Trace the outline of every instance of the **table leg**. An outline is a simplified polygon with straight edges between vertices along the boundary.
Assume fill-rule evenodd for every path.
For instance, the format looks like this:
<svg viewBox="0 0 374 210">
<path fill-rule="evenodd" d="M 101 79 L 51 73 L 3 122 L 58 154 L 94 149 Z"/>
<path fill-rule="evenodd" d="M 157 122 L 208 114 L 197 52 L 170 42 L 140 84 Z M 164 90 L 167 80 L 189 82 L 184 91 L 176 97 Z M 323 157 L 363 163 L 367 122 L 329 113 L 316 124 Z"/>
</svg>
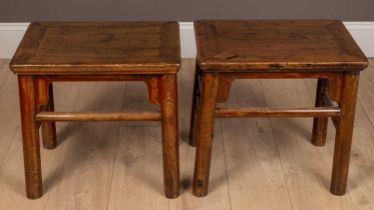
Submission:
<svg viewBox="0 0 374 210">
<path fill-rule="evenodd" d="M 326 142 L 328 119 L 327 117 L 315 117 L 313 123 L 313 125 L 312 144 L 316 146 L 324 146 Z M 329 80 L 320 78 L 318 81 L 316 94 L 315 105 L 317 107 L 324 106 L 322 97 L 324 93 L 325 93 L 329 90 L 327 90 L 328 86 L 328 81 Z"/>
<path fill-rule="evenodd" d="M 332 173 L 331 183 L 330 190 L 332 194 L 339 195 L 345 195 L 346 190 L 348 175 L 350 155 L 353 132 L 355 111 L 359 78 L 359 73 L 345 73 L 343 77 L 341 93 L 341 102 L 340 100 L 341 115 L 338 120 L 336 132 L 336 136 L 334 153 Z"/>
<path fill-rule="evenodd" d="M 20 104 L 21 122 L 23 143 L 24 161 L 25 170 L 26 188 L 27 198 L 34 199 L 39 198 L 42 194 L 42 183 L 41 166 L 40 153 L 38 123 L 36 122 L 37 104 L 37 97 L 36 82 L 32 76 L 18 76 Z"/>
<path fill-rule="evenodd" d="M 52 149 L 56 148 L 57 144 L 56 129 L 56 123 L 52 121 L 48 121 L 47 123 L 46 121 L 41 123 L 43 145 L 45 149 Z M 44 94 L 48 94 L 48 103 L 46 106 L 46 111 L 50 111 L 53 112 L 54 110 L 54 102 L 53 91 L 53 87 L 52 83 L 48 85 L 48 90 L 44 92 Z"/>
<path fill-rule="evenodd" d="M 175 198 L 179 196 L 179 164 L 178 131 L 177 90 L 177 80 L 176 75 L 164 75 L 160 77 L 159 83 L 161 100 L 160 100 L 162 116 L 162 141 L 163 151 L 164 183 L 165 193 L 166 197 L 171 198 Z"/>
<path fill-rule="evenodd" d="M 190 145 L 195 147 L 196 145 L 196 136 L 198 131 L 197 130 L 198 126 L 197 125 L 198 119 L 197 119 L 199 115 L 198 116 L 199 107 L 197 103 L 199 100 L 200 95 L 199 91 L 199 71 L 197 63 L 196 66 L 195 74 L 193 91 L 192 100 L 192 109 L 191 113 L 190 130 L 190 136 L 189 141 Z"/>
<path fill-rule="evenodd" d="M 198 120 L 197 124 L 199 132 L 197 133 L 196 140 L 196 156 L 194 177 L 193 184 L 193 191 L 194 195 L 199 196 L 203 196 L 207 195 L 208 189 L 209 176 L 211 156 L 213 135 L 214 129 L 214 116 L 215 112 L 218 89 L 218 74 L 207 73 L 202 75 L 202 90 L 200 102 L 200 108 Z"/>
</svg>

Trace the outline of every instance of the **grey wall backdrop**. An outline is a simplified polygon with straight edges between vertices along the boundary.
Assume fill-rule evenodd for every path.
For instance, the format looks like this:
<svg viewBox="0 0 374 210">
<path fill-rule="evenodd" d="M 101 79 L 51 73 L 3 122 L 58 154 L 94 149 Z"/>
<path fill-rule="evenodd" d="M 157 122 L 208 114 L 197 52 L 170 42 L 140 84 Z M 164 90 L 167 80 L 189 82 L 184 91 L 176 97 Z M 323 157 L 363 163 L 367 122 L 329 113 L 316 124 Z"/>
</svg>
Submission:
<svg viewBox="0 0 374 210">
<path fill-rule="evenodd" d="M 209 19 L 213 18 L 230 19 L 243 19 L 247 18 L 256 19 L 295 19 L 335 18 L 347 21 L 374 21 L 374 0 L 182 0 L 72 0 L 0 0 L 0 22 L 27 22 L 39 20 L 49 20 L 53 21 L 70 20 L 79 20 L 83 21 L 94 20 L 112 21 L 127 20 L 165 20 L 192 21 L 196 19 Z"/>
</svg>

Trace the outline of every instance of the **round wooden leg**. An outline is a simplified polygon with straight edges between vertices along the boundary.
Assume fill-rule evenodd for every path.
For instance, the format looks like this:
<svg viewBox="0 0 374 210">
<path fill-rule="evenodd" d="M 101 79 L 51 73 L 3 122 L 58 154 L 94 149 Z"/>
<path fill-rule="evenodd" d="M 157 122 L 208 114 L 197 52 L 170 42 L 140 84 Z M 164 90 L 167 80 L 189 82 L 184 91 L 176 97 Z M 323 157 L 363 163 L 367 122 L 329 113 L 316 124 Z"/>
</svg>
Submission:
<svg viewBox="0 0 374 210">
<path fill-rule="evenodd" d="M 341 110 L 341 115 L 337 126 L 335 144 L 334 153 L 332 174 L 330 190 L 332 194 L 339 195 L 345 195 L 348 177 L 350 155 L 353 132 L 354 121 L 357 93 L 359 77 L 359 74 L 355 73 L 345 73 L 343 80 L 343 83 L 340 106 Z"/>
<path fill-rule="evenodd" d="M 197 125 L 198 119 L 197 119 L 199 115 L 198 114 L 198 108 L 199 108 L 197 103 L 198 103 L 200 97 L 199 94 L 199 70 L 197 64 L 196 66 L 196 70 L 195 75 L 193 92 L 192 101 L 191 121 L 190 124 L 190 132 L 189 141 L 190 145 L 195 147 L 196 145 L 196 137 L 198 130 L 197 131 L 198 126 Z"/>
<path fill-rule="evenodd" d="M 160 79 L 159 86 L 160 86 L 162 121 L 162 136 L 164 175 L 164 180 L 165 196 L 168 198 L 175 198 L 179 196 L 179 160 L 178 137 L 178 127 L 177 94 L 177 86 L 176 75 L 163 75 Z"/>
<path fill-rule="evenodd" d="M 324 146 L 326 142 L 328 119 L 327 117 L 315 117 L 313 123 L 312 144 L 316 146 Z M 328 86 L 328 80 L 326 79 L 318 79 L 318 81 L 315 105 L 316 107 L 323 106 L 323 101 L 322 97 L 324 93 L 326 93 Z"/>
<path fill-rule="evenodd" d="M 39 137 L 38 124 L 36 121 L 37 106 L 36 95 L 36 87 L 34 79 L 32 76 L 19 76 L 19 88 L 20 104 L 21 122 L 23 143 L 24 161 L 25 171 L 26 189 L 27 197 L 31 199 L 35 199 L 42 196 L 42 182 L 41 167 L 40 152 Z"/>
<path fill-rule="evenodd" d="M 218 88 L 218 75 L 214 74 L 204 74 L 202 77 L 202 91 L 200 105 L 200 110 L 197 125 L 199 131 L 196 136 L 196 141 L 197 145 L 196 152 L 195 168 L 193 184 L 193 191 L 194 195 L 199 197 L 207 195 L 208 191 L 208 187 L 210 167 L 210 163 L 212 147 L 213 134 L 214 126 L 214 115 L 215 111 Z"/>
<path fill-rule="evenodd" d="M 45 149 L 55 149 L 57 145 L 56 125 L 55 122 L 51 121 L 47 121 L 49 122 L 42 122 L 41 125 L 42 133 L 42 137 L 43 145 Z M 48 98 L 47 111 L 49 111 L 53 112 L 54 110 L 54 106 L 53 89 L 52 84 L 49 84 L 48 91 L 47 90 Z"/>
</svg>

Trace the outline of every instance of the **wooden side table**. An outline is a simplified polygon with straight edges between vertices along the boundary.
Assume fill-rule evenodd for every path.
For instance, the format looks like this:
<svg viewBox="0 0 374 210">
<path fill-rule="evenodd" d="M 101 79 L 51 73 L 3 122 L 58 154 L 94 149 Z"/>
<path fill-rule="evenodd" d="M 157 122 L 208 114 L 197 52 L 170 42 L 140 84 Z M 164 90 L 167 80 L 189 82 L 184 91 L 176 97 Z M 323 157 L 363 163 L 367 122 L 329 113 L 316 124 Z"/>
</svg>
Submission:
<svg viewBox="0 0 374 210">
<path fill-rule="evenodd" d="M 56 148 L 56 138 L 55 121 L 120 121 L 125 120 L 148 121 L 162 121 L 162 136 L 165 196 L 169 198 L 176 198 L 179 194 L 178 126 L 177 107 L 177 81 L 176 74 L 180 66 L 179 28 L 177 22 L 127 22 L 105 23 L 79 23 L 35 22 L 30 25 L 19 47 L 10 64 L 11 70 L 18 75 L 20 103 L 27 197 L 33 199 L 40 197 L 42 193 L 42 182 L 38 127 L 42 127 L 43 146 L 48 149 Z M 137 112 L 111 112 L 107 113 L 93 112 L 81 112 L 77 113 L 65 112 L 54 112 L 52 83 L 62 81 L 141 81 L 146 83 L 148 87 L 149 99 L 151 103 L 160 104 L 160 111 L 154 112 L 149 111 Z"/>
<path fill-rule="evenodd" d="M 195 31 L 198 51 L 191 125 L 191 144 L 197 146 L 193 189 L 195 196 L 203 196 L 207 194 L 214 125 L 214 118 L 241 117 L 314 117 L 312 143 L 317 146 L 321 146 L 325 144 L 327 128 L 327 118 L 331 118 L 336 128 L 336 138 L 330 191 L 336 195 L 343 195 L 346 190 L 356 102 L 360 70 L 366 69 L 368 61 L 340 20 L 332 20 L 310 21 L 273 21 L 269 20 L 247 21 L 219 21 L 209 20 L 195 22 Z M 220 108 L 216 104 L 226 101 L 229 96 L 231 82 L 236 79 L 252 79 L 255 78 L 318 78 L 316 107 L 306 108 Z"/>
</svg>

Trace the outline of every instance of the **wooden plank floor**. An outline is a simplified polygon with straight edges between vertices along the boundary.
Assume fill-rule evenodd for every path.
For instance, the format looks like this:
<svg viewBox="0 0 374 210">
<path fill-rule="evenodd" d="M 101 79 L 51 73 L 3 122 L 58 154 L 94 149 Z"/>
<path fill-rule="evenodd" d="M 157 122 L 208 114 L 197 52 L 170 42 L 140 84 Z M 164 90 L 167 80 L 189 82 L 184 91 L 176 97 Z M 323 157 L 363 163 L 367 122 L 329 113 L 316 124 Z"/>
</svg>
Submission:
<svg viewBox="0 0 374 210">
<path fill-rule="evenodd" d="M 37 200 L 28 200 L 25 196 L 22 148 L 19 120 L 17 79 L 8 69 L 9 60 L 0 60 L 0 209 L 9 210 L 30 209 L 41 210 L 45 209 L 62 210 L 78 209 L 179 210 L 199 210 L 290 209 L 315 210 L 346 209 L 365 210 L 374 209 L 374 59 L 368 70 L 364 71 L 361 77 L 347 195 L 338 197 L 329 193 L 329 187 L 335 130 L 330 123 L 326 147 L 315 147 L 310 144 L 312 118 L 279 118 L 219 119 L 216 124 L 210 183 L 210 192 L 207 197 L 197 198 L 192 195 L 191 188 L 195 149 L 187 145 L 194 64 L 194 60 L 184 60 L 179 75 L 180 131 L 180 151 L 182 192 L 179 198 L 172 200 L 164 199 L 162 186 L 161 137 L 159 122 L 107 122 L 85 123 L 58 123 L 59 147 L 51 151 L 42 149 L 42 167 L 45 195 Z M 133 82 L 101 82 L 99 83 L 56 83 L 55 88 L 56 109 L 62 111 L 109 111 L 157 109 L 157 106 L 148 104 L 145 84 Z M 274 80 L 239 80 L 235 82 L 227 105 L 236 106 L 302 106 L 313 105 L 316 80 Z"/>
</svg>

